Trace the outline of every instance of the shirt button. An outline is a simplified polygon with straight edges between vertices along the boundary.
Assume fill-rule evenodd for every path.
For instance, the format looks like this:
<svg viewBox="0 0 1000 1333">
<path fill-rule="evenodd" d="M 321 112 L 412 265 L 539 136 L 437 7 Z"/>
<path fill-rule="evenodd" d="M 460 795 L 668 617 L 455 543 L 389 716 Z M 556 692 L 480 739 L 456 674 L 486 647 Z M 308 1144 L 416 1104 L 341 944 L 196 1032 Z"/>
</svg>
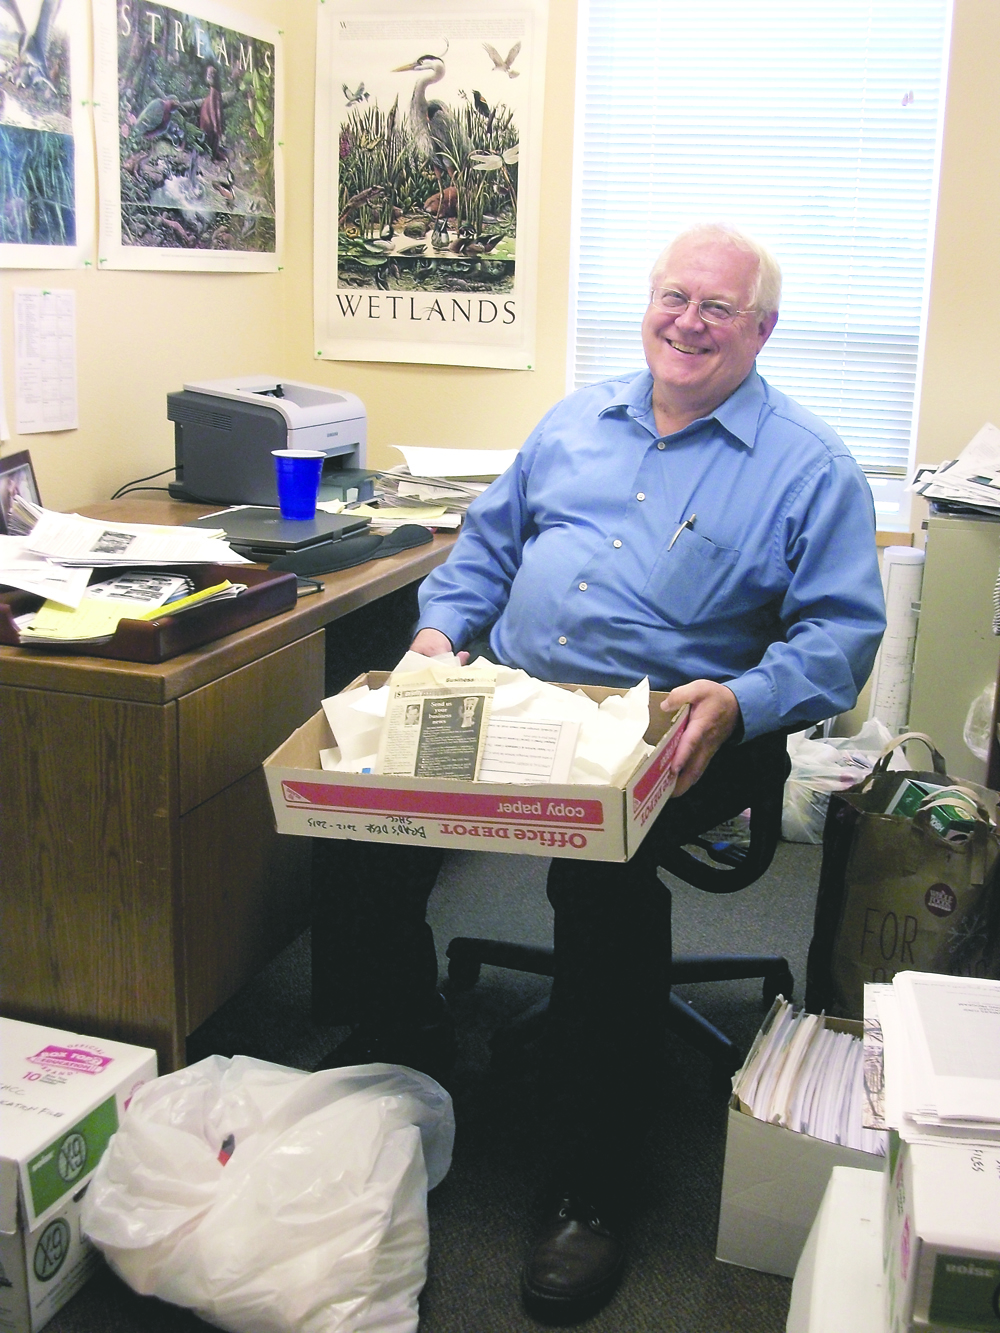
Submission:
<svg viewBox="0 0 1000 1333">
<path fill-rule="evenodd" d="M 646 498 L 645 493 L 639 492 L 636 497 L 638 501 L 642 501 Z"/>
<path fill-rule="evenodd" d="M 581 582 L 578 586 L 580 591 L 586 591 L 589 585 L 585 582 Z"/>
<path fill-rule="evenodd" d="M 557 642 L 561 645 L 566 645 L 568 641 L 565 636 L 560 636 Z"/>
<path fill-rule="evenodd" d="M 665 443 L 662 441 L 657 441 L 657 449 L 661 451 L 665 449 Z"/>
<path fill-rule="evenodd" d="M 622 544 L 621 540 L 616 539 L 612 542 L 615 549 L 621 548 Z"/>
</svg>

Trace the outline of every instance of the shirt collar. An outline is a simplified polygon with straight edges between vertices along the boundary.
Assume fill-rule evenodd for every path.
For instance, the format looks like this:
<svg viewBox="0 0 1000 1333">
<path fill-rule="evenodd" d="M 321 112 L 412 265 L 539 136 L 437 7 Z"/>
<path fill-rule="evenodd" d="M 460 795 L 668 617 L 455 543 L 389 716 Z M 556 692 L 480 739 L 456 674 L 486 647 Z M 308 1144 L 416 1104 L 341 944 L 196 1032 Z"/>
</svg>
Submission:
<svg viewBox="0 0 1000 1333">
<path fill-rule="evenodd" d="M 761 410 L 765 401 L 765 384 L 754 367 L 747 377 L 731 395 L 710 416 L 693 421 L 685 430 L 690 431 L 714 419 L 732 436 L 749 448 L 754 446 Z M 625 409 L 628 415 L 646 425 L 653 434 L 657 434 L 652 414 L 652 395 L 653 381 L 651 373 L 646 369 L 627 382 L 623 383 L 617 394 L 600 412 L 600 417 L 616 410 Z"/>
</svg>

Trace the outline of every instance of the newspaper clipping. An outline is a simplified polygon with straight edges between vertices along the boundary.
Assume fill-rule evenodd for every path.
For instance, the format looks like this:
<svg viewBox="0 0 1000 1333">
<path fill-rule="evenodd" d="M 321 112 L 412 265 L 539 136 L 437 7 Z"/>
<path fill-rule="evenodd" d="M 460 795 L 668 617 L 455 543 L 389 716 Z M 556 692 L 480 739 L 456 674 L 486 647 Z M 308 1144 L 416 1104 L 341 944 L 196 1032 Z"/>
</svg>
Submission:
<svg viewBox="0 0 1000 1333">
<path fill-rule="evenodd" d="M 495 689 L 493 672 L 477 671 L 445 672 L 434 669 L 401 677 L 392 683 L 376 766 L 378 774 L 427 778 L 443 778 L 473 781 L 478 777 Z"/>
</svg>

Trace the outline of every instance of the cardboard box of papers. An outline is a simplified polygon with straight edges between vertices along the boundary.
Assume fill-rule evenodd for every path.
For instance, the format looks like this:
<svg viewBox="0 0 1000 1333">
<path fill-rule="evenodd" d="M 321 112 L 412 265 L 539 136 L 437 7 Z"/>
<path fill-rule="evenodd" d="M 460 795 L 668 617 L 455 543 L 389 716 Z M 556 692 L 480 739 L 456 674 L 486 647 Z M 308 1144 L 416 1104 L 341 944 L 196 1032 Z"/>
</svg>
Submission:
<svg viewBox="0 0 1000 1333">
<path fill-rule="evenodd" d="M 761 1271 L 792 1277 L 827 1186 L 834 1165 L 882 1172 L 886 1159 L 856 1149 L 814 1138 L 758 1119 L 742 1111 L 734 1098 L 728 1114 L 726 1150 L 716 1257 L 721 1260 Z M 826 1018 L 825 1026 L 861 1037 L 861 1022 Z"/>
<path fill-rule="evenodd" d="M 0 1327 L 10 1333 L 37 1333 L 86 1281 L 97 1262 L 96 1252 L 80 1233 L 80 1203 L 86 1186 L 137 1087 L 156 1076 L 156 1056 L 153 1050 L 0 1018 L 0 1202 Z"/>
<path fill-rule="evenodd" d="M 430 846 L 622 862 L 631 857 L 674 788 L 669 766 L 681 734 L 681 719 L 664 714 L 659 706 L 665 694 L 650 692 L 648 742 L 656 748 L 633 772 L 624 787 L 593 785 L 517 785 L 380 776 L 375 774 L 325 771 L 318 753 L 335 742 L 322 709 L 290 737 L 263 763 L 278 831 L 294 835 L 387 842 L 417 841 Z M 598 701 L 624 691 L 569 685 Z M 370 673 L 347 688 L 368 682 L 375 689 L 387 680 L 387 673 Z"/>
<path fill-rule="evenodd" d="M 946 1140 L 934 1143 L 909 1143 L 893 1135 L 890 1151 L 891 1178 L 885 1201 L 885 1271 L 886 1327 L 889 1333 L 958 1333 L 1000 1329 L 1000 1145 Z"/>
</svg>

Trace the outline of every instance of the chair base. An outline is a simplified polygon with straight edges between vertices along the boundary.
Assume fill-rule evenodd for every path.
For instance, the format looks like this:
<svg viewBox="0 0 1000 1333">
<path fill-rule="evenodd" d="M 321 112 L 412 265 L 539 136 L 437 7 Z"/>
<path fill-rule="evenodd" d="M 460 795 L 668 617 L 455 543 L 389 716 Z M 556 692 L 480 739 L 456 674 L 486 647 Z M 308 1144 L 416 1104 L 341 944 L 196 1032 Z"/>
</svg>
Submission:
<svg viewBox="0 0 1000 1333">
<path fill-rule="evenodd" d="M 470 989 L 477 983 L 483 963 L 548 977 L 554 976 L 554 954 L 551 948 L 467 937 L 455 937 L 447 947 L 449 985 L 456 991 Z M 779 993 L 791 1000 L 794 983 L 786 958 L 773 955 L 677 955 L 672 959 L 671 972 L 673 983 L 762 978 L 762 1001 L 767 1008 Z M 727 1085 L 744 1060 L 735 1044 L 684 1000 L 672 993 L 666 1025 L 682 1040 L 708 1057 L 719 1083 Z M 491 1044 L 495 1058 L 508 1059 L 540 1034 L 549 1002 L 544 998 L 494 1035 Z"/>
</svg>

